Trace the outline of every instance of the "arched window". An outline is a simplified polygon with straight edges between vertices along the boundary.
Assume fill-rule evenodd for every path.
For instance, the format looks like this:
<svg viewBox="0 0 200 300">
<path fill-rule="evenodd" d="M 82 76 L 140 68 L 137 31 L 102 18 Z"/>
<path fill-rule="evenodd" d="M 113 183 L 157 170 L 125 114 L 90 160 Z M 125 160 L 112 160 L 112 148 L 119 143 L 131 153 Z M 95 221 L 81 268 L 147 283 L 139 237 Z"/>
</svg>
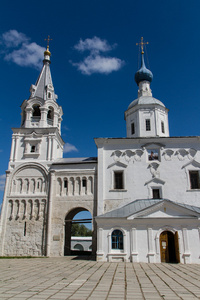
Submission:
<svg viewBox="0 0 200 300">
<path fill-rule="evenodd" d="M 123 247 L 123 235 L 122 231 L 118 230 L 114 230 L 112 233 L 111 237 L 112 249 L 121 249 L 122 251 Z"/>
</svg>

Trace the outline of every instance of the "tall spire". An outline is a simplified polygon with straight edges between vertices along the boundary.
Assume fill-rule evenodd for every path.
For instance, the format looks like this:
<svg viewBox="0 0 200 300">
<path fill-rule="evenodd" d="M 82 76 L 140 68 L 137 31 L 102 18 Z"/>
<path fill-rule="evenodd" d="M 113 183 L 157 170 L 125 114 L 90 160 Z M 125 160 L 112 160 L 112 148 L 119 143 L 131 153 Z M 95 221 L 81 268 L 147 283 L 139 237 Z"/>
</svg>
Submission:
<svg viewBox="0 0 200 300">
<path fill-rule="evenodd" d="M 148 44 L 148 42 L 144 42 L 143 39 L 143 37 L 141 37 L 141 41 L 140 43 L 136 43 L 137 46 L 138 44 L 141 48 L 141 65 L 140 69 L 136 72 L 135 76 L 135 80 L 138 86 L 141 81 L 146 81 L 151 82 L 153 78 L 153 76 L 152 72 L 148 69 L 146 68 L 144 60 L 144 45 Z"/>
<path fill-rule="evenodd" d="M 43 67 L 39 76 L 37 80 L 35 85 L 31 85 L 30 91 L 31 93 L 29 99 L 32 98 L 36 97 L 45 100 L 52 99 L 56 102 L 57 96 L 54 92 L 54 89 L 51 75 L 50 66 L 51 61 L 50 60 L 51 53 L 49 49 L 49 41 L 52 40 L 49 36 L 48 36 L 47 42 L 47 48 L 44 52 L 44 54 Z"/>
</svg>

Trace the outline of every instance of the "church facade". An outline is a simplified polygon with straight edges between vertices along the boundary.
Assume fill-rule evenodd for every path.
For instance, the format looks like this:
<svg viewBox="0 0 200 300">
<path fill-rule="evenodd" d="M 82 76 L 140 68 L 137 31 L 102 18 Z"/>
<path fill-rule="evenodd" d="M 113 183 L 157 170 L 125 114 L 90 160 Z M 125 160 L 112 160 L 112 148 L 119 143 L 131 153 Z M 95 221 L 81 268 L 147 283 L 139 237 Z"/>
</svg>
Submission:
<svg viewBox="0 0 200 300">
<path fill-rule="evenodd" d="M 169 137 L 168 110 L 162 102 L 153 97 L 150 87 L 153 75 L 145 66 L 143 50 L 141 54 L 141 68 L 135 73 L 135 80 L 138 86 L 138 97 L 129 106 L 125 113 L 127 133 L 127 138 L 96 138 L 95 142 L 98 150 L 98 156 L 85 158 L 63 158 L 63 149 L 64 143 L 61 136 L 62 107 L 58 105 L 50 70 L 50 52 L 48 47 L 44 54 L 43 67 L 36 84 L 31 86 L 29 99 L 24 101 L 21 106 L 22 112 L 21 128 L 13 128 L 12 144 L 9 165 L 6 174 L 6 183 L 0 223 L 0 256 L 59 256 L 70 255 L 71 243 L 71 221 L 78 212 L 85 210 L 91 212 L 93 225 L 92 250 L 98 261 L 166 262 L 183 263 L 200 263 L 200 137 Z"/>
</svg>

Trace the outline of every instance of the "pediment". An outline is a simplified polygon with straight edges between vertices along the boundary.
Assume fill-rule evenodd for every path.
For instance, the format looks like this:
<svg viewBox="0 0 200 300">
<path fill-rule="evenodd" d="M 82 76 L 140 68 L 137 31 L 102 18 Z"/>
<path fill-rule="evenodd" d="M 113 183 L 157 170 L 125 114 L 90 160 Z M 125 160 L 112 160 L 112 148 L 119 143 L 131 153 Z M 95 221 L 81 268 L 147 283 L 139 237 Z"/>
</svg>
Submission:
<svg viewBox="0 0 200 300">
<path fill-rule="evenodd" d="M 125 168 L 127 167 L 127 165 L 121 162 L 118 161 L 113 163 L 109 165 L 108 165 L 107 169 L 108 167 L 108 169 L 115 166 Z"/>
<path fill-rule="evenodd" d="M 163 148 L 166 146 L 164 144 L 158 143 L 154 142 L 156 143 L 147 143 L 141 146 L 143 148 L 152 148 L 150 149 L 157 148 Z"/>
<path fill-rule="evenodd" d="M 165 183 L 165 181 L 159 178 L 155 177 L 145 183 L 145 185 L 147 185 L 151 183 L 161 184 L 164 185 Z"/>
<path fill-rule="evenodd" d="M 195 160 L 191 160 L 193 161 L 190 161 L 184 165 L 183 164 L 182 169 L 188 166 L 192 166 L 198 168 L 200 168 L 200 163 Z"/>
<path fill-rule="evenodd" d="M 164 200 L 160 202 L 142 210 L 132 215 L 127 218 L 129 220 L 139 218 L 147 218 L 154 219 L 152 218 L 158 219 L 162 218 L 170 219 L 168 218 L 183 219 L 196 219 L 200 218 L 200 214 L 193 210 L 182 206 L 181 205 L 171 201 L 168 200 Z"/>
</svg>

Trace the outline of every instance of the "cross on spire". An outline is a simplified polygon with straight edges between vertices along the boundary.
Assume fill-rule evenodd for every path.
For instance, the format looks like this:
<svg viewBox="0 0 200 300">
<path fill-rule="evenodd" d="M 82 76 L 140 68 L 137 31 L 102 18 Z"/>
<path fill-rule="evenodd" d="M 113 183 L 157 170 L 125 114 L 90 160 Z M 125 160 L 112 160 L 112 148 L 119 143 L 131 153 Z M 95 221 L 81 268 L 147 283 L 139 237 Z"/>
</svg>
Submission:
<svg viewBox="0 0 200 300">
<path fill-rule="evenodd" d="M 48 38 L 43 40 L 47 41 L 47 49 L 49 49 L 49 42 L 54 39 L 50 39 L 50 36 L 48 34 Z"/>
<path fill-rule="evenodd" d="M 144 45 L 149 44 L 149 42 L 145 42 L 143 41 L 143 37 L 141 37 L 141 41 L 142 42 L 138 43 L 135 44 L 141 47 L 141 54 L 144 54 Z"/>
</svg>

